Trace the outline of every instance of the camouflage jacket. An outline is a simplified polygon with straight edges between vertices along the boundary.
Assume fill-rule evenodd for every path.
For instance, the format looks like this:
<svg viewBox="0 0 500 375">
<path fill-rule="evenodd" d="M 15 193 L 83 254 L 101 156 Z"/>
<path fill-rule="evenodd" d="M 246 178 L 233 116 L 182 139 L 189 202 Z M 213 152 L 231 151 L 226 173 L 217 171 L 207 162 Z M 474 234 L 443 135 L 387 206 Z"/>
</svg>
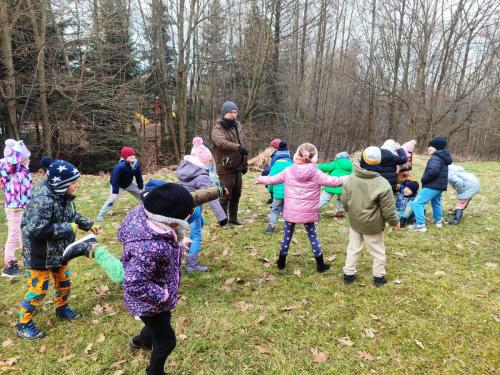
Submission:
<svg viewBox="0 0 500 375">
<path fill-rule="evenodd" d="M 42 270 L 60 267 L 65 264 L 62 259 L 64 248 L 75 240 L 75 235 L 72 228 L 71 223 L 76 223 L 80 229 L 87 231 L 92 227 L 93 222 L 76 212 L 74 201 L 75 197 L 68 195 L 57 195 L 48 184 L 46 179 L 36 185 L 32 192 L 32 199 L 23 216 L 21 227 L 22 231 L 24 263 L 25 268 Z"/>
</svg>

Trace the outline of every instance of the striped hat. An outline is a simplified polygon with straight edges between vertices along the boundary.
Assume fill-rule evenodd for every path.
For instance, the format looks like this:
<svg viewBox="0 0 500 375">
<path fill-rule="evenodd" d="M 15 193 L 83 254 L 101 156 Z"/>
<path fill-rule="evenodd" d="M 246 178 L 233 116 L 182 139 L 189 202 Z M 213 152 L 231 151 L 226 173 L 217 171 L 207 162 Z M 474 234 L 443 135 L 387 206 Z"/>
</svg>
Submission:
<svg viewBox="0 0 500 375">
<path fill-rule="evenodd" d="M 379 165 L 381 162 L 381 149 L 375 146 L 369 146 L 363 150 L 362 157 L 362 161 L 363 161 L 368 165 Z"/>
<path fill-rule="evenodd" d="M 47 171 L 47 179 L 49 184 L 57 194 L 64 194 L 71 182 L 77 180 L 81 176 L 77 168 L 72 164 L 66 161 L 62 160 L 54 160 L 50 165 Z"/>
</svg>

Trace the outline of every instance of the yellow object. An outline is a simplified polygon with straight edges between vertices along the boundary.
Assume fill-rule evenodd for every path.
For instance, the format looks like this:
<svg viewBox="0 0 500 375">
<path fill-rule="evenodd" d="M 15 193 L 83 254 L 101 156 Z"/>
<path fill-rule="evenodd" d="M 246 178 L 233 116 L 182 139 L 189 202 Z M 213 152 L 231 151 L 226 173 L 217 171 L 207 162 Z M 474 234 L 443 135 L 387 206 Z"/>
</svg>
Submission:
<svg viewBox="0 0 500 375">
<path fill-rule="evenodd" d="M 172 118 L 175 119 L 177 118 L 177 116 L 176 112 L 172 111 L 171 115 L 172 113 Z"/>
<path fill-rule="evenodd" d="M 142 114 L 138 112 L 133 112 L 133 116 L 137 118 L 140 121 L 141 125 L 148 125 L 150 124 L 150 120 L 148 119 Z"/>
</svg>

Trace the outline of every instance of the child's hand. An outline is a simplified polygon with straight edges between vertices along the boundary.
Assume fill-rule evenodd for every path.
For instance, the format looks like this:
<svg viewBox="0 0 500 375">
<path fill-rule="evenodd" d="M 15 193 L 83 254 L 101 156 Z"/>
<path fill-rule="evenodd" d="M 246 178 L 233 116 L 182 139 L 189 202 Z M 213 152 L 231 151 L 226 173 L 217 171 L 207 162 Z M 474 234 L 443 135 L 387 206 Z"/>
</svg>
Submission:
<svg viewBox="0 0 500 375">
<path fill-rule="evenodd" d="M 184 238 L 181 245 L 184 250 L 188 250 L 191 245 L 194 242 L 189 238 Z"/>
<path fill-rule="evenodd" d="M 395 230 L 398 231 L 402 228 L 400 228 L 400 223 L 399 221 L 395 227 Z"/>
<path fill-rule="evenodd" d="M 102 231 L 100 226 L 93 225 L 90 229 L 91 232 L 96 235 L 100 235 Z"/>
</svg>

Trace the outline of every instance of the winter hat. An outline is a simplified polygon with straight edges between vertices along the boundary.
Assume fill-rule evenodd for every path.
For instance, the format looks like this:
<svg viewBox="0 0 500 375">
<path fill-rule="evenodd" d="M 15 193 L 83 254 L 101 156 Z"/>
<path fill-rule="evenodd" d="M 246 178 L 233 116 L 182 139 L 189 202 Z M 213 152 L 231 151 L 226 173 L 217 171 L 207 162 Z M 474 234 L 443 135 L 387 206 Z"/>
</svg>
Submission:
<svg viewBox="0 0 500 375">
<path fill-rule="evenodd" d="M 281 141 L 280 139 L 276 138 L 271 141 L 271 147 L 275 148 L 273 149 L 278 149 L 280 145 Z"/>
<path fill-rule="evenodd" d="M 385 141 L 381 148 L 381 149 L 385 149 L 390 151 L 391 153 L 395 154 L 396 152 L 396 143 L 394 140 L 390 139 L 389 139 Z"/>
<path fill-rule="evenodd" d="M 379 165 L 381 161 L 381 149 L 375 146 L 369 146 L 363 150 L 362 155 L 361 161 L 367 164 L 372 166 L 375 165 Z"/>
<path fill-rule="evenodd" d="M 293 161 L 296 163 L 298 162 L 307 163 L 312 163 L 316 164 L 318 160 L 318 153 L 317 148 L 313 145 L 309 143 L 306 143 L 302 144 L 298 147 L 296 152 L 293 157 Z"/>
<path fill-rule="evenodd" d="M 416 140 L 410 140 L 402 145 L 402 147 L 405 151 L 407 155 L 407 156 L 415 151 L 414 150 L 416 143 Z"/>
<path fill-rule="evenodd" d="M 193 146 L 191 151 L 191 155 L 201 161 L 204 165 L 208 166 L 210 163 L 212 159 L 212 154 L 208 148 L 203 144 L 203 139 L 200 137 L 195 137 L 192 142 Z"/>
<path fill-rule="evenodd" d="M 437 150 L 443 150 L 446 148 L 447 144 L 447 139 L 444 137 L 436 137 L 432 139 L 428 144 L 429 147 L 433 147 Z"/>
<path fill-rule="evenodd" d="M 348 152 L 346 151 L 342 151 L 344 152 L 337 153 L 335 156 L 335 160 L 342 158 L 350 158 L 350 156 Z"/>
<path fill-rule="evenodd" d="M 147 217 L 160 222 L 165 222 L 166 217 L 180 220 L 184 220 L 192 213 L 194 206 L 194 201 L 190 192 L 181 185 L 173 183 L 165 183 L 156 187 L 147 194 L 144 198 L 144 206 Z"/>
<path fill-rule="evenodd" d="M 289 151 L 287 142 L 284 141 L 280 141 L 278 149 L 278 151 Z"/>
<path fill-rule="evenodd" d="M 222 106 L 221 111 L 221 115 L 223 118 L 225 114 L 230 111 L 234 110 L 238 111 L 238 107 L 237 106 L 234 102 L 230 101 L 226 101 Z"/>
<path fill-rule="evenodd" d="M 135 155 L 135 151 L 132 147 L 124 146 L 121 150 L 121 157 L 125 160 L 129 157 L 133 155 Z"/>
<path fill-rule="evenodd" d="M 13 139 L 8 139 L 5 141 L 4 156 L 6 158 L 14 156 L 15 158 L 20 160 L 24 160 L 29 158 L 31 154 L 27 148 L 22 140 L 17 141 Z"/>
<path fill-rule="evenodd" d="M 407 180 L 404 182 L 404 186 L 410 188 L 411 192 L 412 190 L 413 195 L 417 194 L 419 189 L 419 184 L 417 181 Z"/>
<path fill-rule="evenodd" d="M 40 161 L 40 166 L 46 170 L 48 170 L 48 169 L 50 165 L 54 160 L 51 158 L 47 156 L 43 156 Z"/>
<path fill-rule="evenodd" d="M 77 168 L 72 164 L 66 161 L 62 160 L 54 160 L 50 165 L 47 172 L 47 179 L 49 184 L 57 194 L 64 194 L 71 182 L 77 180 L 81 176 Z"/>
</svg>

